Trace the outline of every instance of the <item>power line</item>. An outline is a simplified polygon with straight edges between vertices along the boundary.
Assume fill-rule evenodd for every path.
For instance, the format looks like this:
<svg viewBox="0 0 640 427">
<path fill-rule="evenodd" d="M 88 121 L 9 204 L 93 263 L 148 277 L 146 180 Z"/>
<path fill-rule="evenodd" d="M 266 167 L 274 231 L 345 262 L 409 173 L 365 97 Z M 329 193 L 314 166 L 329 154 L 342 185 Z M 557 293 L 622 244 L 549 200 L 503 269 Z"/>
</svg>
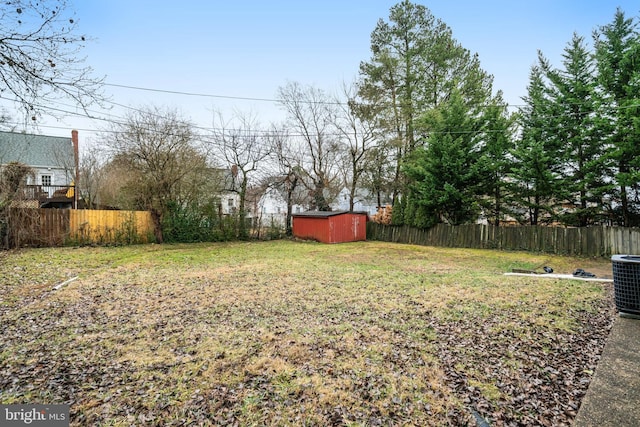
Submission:
<svg viewBox="0 0 640 427">
<path fill-rule="evenodd" d="M 110 83 L 104 83 L 104 85 L 114 87 L 151 92 L 171 94 L 187 96 L 240 100 L 257 101 L 261 102 L 278 103 L 282 103 L 282 100 L 273 98 L 248 97 L 213 94 L 162 89 Z M 489 104 L 481 104 L 476 106 L 476 108 L 505 108 L 520 109 L 527 106 L 527 104 L 515 104 L 505 103 L 501 105 Z M 348 106 L 349 102 L 331 101 L 299 101 L 303 104 L 339 105 Z M 608 106 L 612 109 L 622 109 L 639 107 L 638 103 L 626 106 Z M 134 108 L 125 106 L 124 105 L 112 102 L 112 104 L 138 111 Z M 579 102 L 572 105 L 581 105 Z"/>
<path fill-rule="evenodd" d="M 187 96 L 199 97 L 216 98 L 238 100 L 244 100 L 277 103 L 281 101 L 277 99 L 268 98 L 246 97 L 211 94 L 190 92 L 143 87 L 126 85 L 111 83 L 104 83 L 105 86 L 115 87 L 136 90 L 160 93 L 173 94 Z"/>
<path fill-rule="evenodd" d="M 105 86 L 152 92 L 188 96 L 237 100 L 243 100 L 276 103 L 282 103 L 282 100 L 273 98 L 246 97 L 242 96 L 235 96 L 182 91 L 144 87 L 111 83 L 104 83 Z M 299 101 L 303 104 L 336 105 L 348 106 L 349 102 L 333 101 Z M 507 108 L 519 108 L 524 106 L 524 104 L 507 104 L 509 103 L 503 105 Z M 479 105 L 478 108 L 489 108 L 496 107 L 496 105 L 490 104 Z"/>
<path fill-rule="evenodd" d="M 40 108 L 46 109 L 64 114 L 81 117 L 117 125 L 126 125 L 128 119 L 121 116 L 106 114 L 112 118 L 103 117 L 104 112 L 87 109 L 82 112 L 67 110 L 50 106 L 39 105 Z M 130 89 L 164 93 L 177 94 L 189 96 L 214 97 L 245 100 L 254 100 L 268 102 L 281 102 L 275 99 L 228 96 L 157 89 L 125 85 L 107 83 L 104 85 Z M 192 128 L 206 132 L 248 132 L 261 134 L 265 136 L 273 135 L 274 131 L 263 129 L 245 129 L 223 128 L 205 127 L 191 124 Z M 153 112 L 110 101 L 111 104 L 117 106 L 136 112 L 143 112 L 146 114 L 153 114 Z M 446 132 L 455 134 L 486 133 L 502 132 L 504 130 L 495 130 L 488 129 L 477 131 L 468 131 Z M 606 106 L 612 110 L 616 110 L 640 107 L 640 103 L 622 106 Z M 94 132 L 113 133 L 118 131 L 105 129 L 83 129 L 83 131 Z M 300 133 L 289 133 L 288 136 L 297 137 L 308 136 Z M 58 102 L 59 105 L 74 109 L 74 106 Z M 0 99 L 13 102 L 16 100 L 0 96 Z M 62 127 L 40 125 L 40 126 L 54 129 L 58 129 Z M 513 107 L 515 105 L 503 104 L 502 107 Z M 485 107 L 501 107 L 500 105 L 491 105 Z M 341 134 L 329 134 L 326 136 L 338 136 Z M 159 113 L 157 116 L 162 117 Z"/>
</svg>

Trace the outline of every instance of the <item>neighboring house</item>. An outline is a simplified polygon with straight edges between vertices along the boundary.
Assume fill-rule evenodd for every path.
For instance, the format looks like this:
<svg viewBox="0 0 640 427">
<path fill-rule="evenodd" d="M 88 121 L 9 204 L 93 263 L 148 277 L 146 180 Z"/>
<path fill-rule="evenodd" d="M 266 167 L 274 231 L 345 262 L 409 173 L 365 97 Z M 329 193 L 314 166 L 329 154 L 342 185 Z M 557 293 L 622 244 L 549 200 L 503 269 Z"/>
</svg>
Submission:
<svg viewBox="0 0 640 427">
<path fill-rule="evenodd" d="M 239 194 L 229 191 L 224 191 L 220 196 L 220 201 L 218 207 L 222 215 L 235 215 L 237 212 L 240 205 L 240 199 Z"/>
<path fill-rule="evenodd" d="M 250 196 L 251 213 L 254 220 L 254 224 L 268 227 L 272 225 L 284 228 L 287 214 L 287 204 L 282 192 L 275 188 L 270 186 L 265 189 L 252 189 L 252 193 Z M 307 210 L 307 207 L 295 203 L 292 207 L 292 214 L 299 213 Z"/>
<path fill-rule="evenodd" d="M 77 206 L 77 194 L 73 185 L 77 182 L 78 159 L 78 131 L 72 130 L 70 138 L 39 135 L 11 132 L 0 132 L 0 168 L 11 162 L 20 162 L 32 168 L 34 172 L 33 176 L 27 177 L 25 199 L 37 201 L 40 207 L 72 208 Z"/>
<path fill-rule="evenodd" d="M 233 167 L 230 169 L 213 169 L 221 183 L 220 188 L 218 207 L 219 213 L 222 215 L 235 215 L 240 207 L 239 184 L 237 181 L 238 175 L 237 167 Z"/>
<path fill-rule="evenodd" d="M 378 203 L 376 195 L 362 188 L 357 188 L 354 200 L 353 212 L 365 212 L 370 216 L 375 215 L 378 211 Z M 336 211 L 348 211 L 350 206 L 349 199 L 349 191 L 345 186 L 338 195 L 335 202 L 331 204 L 331 208 Z M 382 203 L 383 206 L 391 203 L 390 198 L 383 198 Z"/>
<path fill-rule="evenodd" d="M 273 187 L 269 187 L 266 189 L 254 190 L 255 193 L 252 198 L 252 215 L 258 223 L 264 226 L 274 225 L 283 226 L 286 220 L 287 206 L 286 201 L 283 196 L 283 191 Z M 366 213 L 370 216 L 374 215 L 378 212 L 377 198 L 372 195 L 364 189 L 358 189 L 354 203 L 353 212 Z M 349 211 L 349 194 L 348 189 L 343 188 L 334 202 L 330 204 L 332 211 Z M 292 215 L 308 212 L 309 204 L 294 204 L 292 207 Z M 308 194 L 305 198 L 306 191 L 301 185 L 296 195 L 296 201 L 308 200 Z"/>
</svg>

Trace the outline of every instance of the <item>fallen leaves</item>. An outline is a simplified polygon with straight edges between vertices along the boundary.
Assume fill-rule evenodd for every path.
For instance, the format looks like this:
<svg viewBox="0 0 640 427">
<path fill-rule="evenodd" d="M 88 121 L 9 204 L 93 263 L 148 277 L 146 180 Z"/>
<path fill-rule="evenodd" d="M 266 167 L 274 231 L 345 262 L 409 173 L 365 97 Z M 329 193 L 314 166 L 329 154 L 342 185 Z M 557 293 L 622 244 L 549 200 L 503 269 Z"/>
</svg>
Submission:
<svg viewBox="0 0 640 427">
<path fill-rule="evenodd" d="M 4 286 L 0 316 L 0 403 L 44 402 L 70 404 L 72 425 L 350 425 L 475 425 L 484 418 L 493 425 L 570 425 L 591 379 L 613 318 L 611 289 L 592 284 L 534 283 L 478 272 L 484 254 L 488 272 L 530 255 L 458 250 L 452 262 L 451 251 L 376 243 L 334 246 L 273 242 L 263 244 L 181 245 L 166 247 L 58 249 L 43 271 L 40 249 L 32 264 L 28 262 L 29 251 L 3 256 L 3 262 L 19 261 L 20 269 L 2 264 L 0 274 L 13 278 Z M 81 278 L 53 293 L 47 290 L 70 274 Z"/>
<path fill-rule="evenodd" d="M 466 406 L 489 421 L 490 425 L 502 425 L 509 426 L 528 425 L 559 426 L 572 424 L 596 367 L 614 318 L 611 286 L 607 286 L 607 299 L 596 303 L 592 310 L 567 313 L 579 324 L 574 331 L 565 331 L 542 327 L 521 317 L 519 312 L 502 312 L 492 318 L 476 318 L 472 316 L 447 323 L 435 321 L 432 325 L 438 332 L 438 350 L 450 386 Z M 488 393 L 480 387 L 472 385 L 477 383 L 494 384 L 496 393 Z M 456 415 L 457 422 L 469 423 L 469 415 L 459 411 Z"/>
</svg>

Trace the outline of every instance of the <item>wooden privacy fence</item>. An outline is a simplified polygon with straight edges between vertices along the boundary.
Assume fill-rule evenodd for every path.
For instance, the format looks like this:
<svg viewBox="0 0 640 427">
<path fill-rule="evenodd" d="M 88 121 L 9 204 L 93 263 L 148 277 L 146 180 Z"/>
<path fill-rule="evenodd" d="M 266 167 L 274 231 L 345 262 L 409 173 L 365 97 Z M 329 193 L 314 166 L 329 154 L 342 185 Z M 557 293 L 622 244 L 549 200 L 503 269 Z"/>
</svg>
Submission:
<svg viewBox="0 0 640 427">
<path fill-rule="evenodd" d="M 28 208 L 10 208 L 6 217 L 6 241 L 2 242 L 6 248 L 16 248 L 30 246 L 59 246 L 63 244 L 69 233 L 69 210 Z"/>
<path fill-rule="evenodd" d="M 404 226 L 391 226 L 369 222 L 367 228 L 367 239 L 445 247 L 478 248 L 486 248 L 506 250 L 518 250 L 582 256 L 609 256 L 613 254 L 640 254 L 640 228 L 631 228 L 598 226 L 579 228 L 535 226 L 498 226 L 475 224 L 455 226 L 439 224 L 429 229 L 421 229 Z"/>
<path fill-rule="evenodd" d="M 45 209 L 27 208 L 12 208 L 9 212 L 8 219 L 6 247 L 13 248 L 29 246 L 59 246 L 65 244 L 82 244 L 139 243 L 148 242 L 153 233 L 153 224 L 149 212 L 143 211 Z"/>
<path fill-rule="evenodd" d="M 93 210 L 70 210 L 70 225 L 69 238 L 80 243 L 145 243 L 149 241 L 149 236 L 153 235 L 153 224 L 150 213 L 146 211 Z"/>
</svg>

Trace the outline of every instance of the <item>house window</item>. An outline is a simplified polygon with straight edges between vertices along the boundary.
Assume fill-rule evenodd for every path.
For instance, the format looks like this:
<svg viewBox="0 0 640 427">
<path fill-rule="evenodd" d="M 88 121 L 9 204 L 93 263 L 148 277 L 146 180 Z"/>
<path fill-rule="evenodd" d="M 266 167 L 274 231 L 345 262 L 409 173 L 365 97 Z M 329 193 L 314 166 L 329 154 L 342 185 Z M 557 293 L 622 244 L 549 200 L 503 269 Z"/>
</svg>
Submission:
<svg viewBox="0 0 640 427">
<path fill-rule="evenodd" d="M 234 208 L 234 199 L 230 198 L 229 200 L 228 198 L 228 207 L 232 208 L 233 206 Z"/>
<path fill-rule="evenodd" d="M 41 185 L 44 186 L 51 186 L 51 175 L 42 175 L 41 178 Z"/>
</svg>

